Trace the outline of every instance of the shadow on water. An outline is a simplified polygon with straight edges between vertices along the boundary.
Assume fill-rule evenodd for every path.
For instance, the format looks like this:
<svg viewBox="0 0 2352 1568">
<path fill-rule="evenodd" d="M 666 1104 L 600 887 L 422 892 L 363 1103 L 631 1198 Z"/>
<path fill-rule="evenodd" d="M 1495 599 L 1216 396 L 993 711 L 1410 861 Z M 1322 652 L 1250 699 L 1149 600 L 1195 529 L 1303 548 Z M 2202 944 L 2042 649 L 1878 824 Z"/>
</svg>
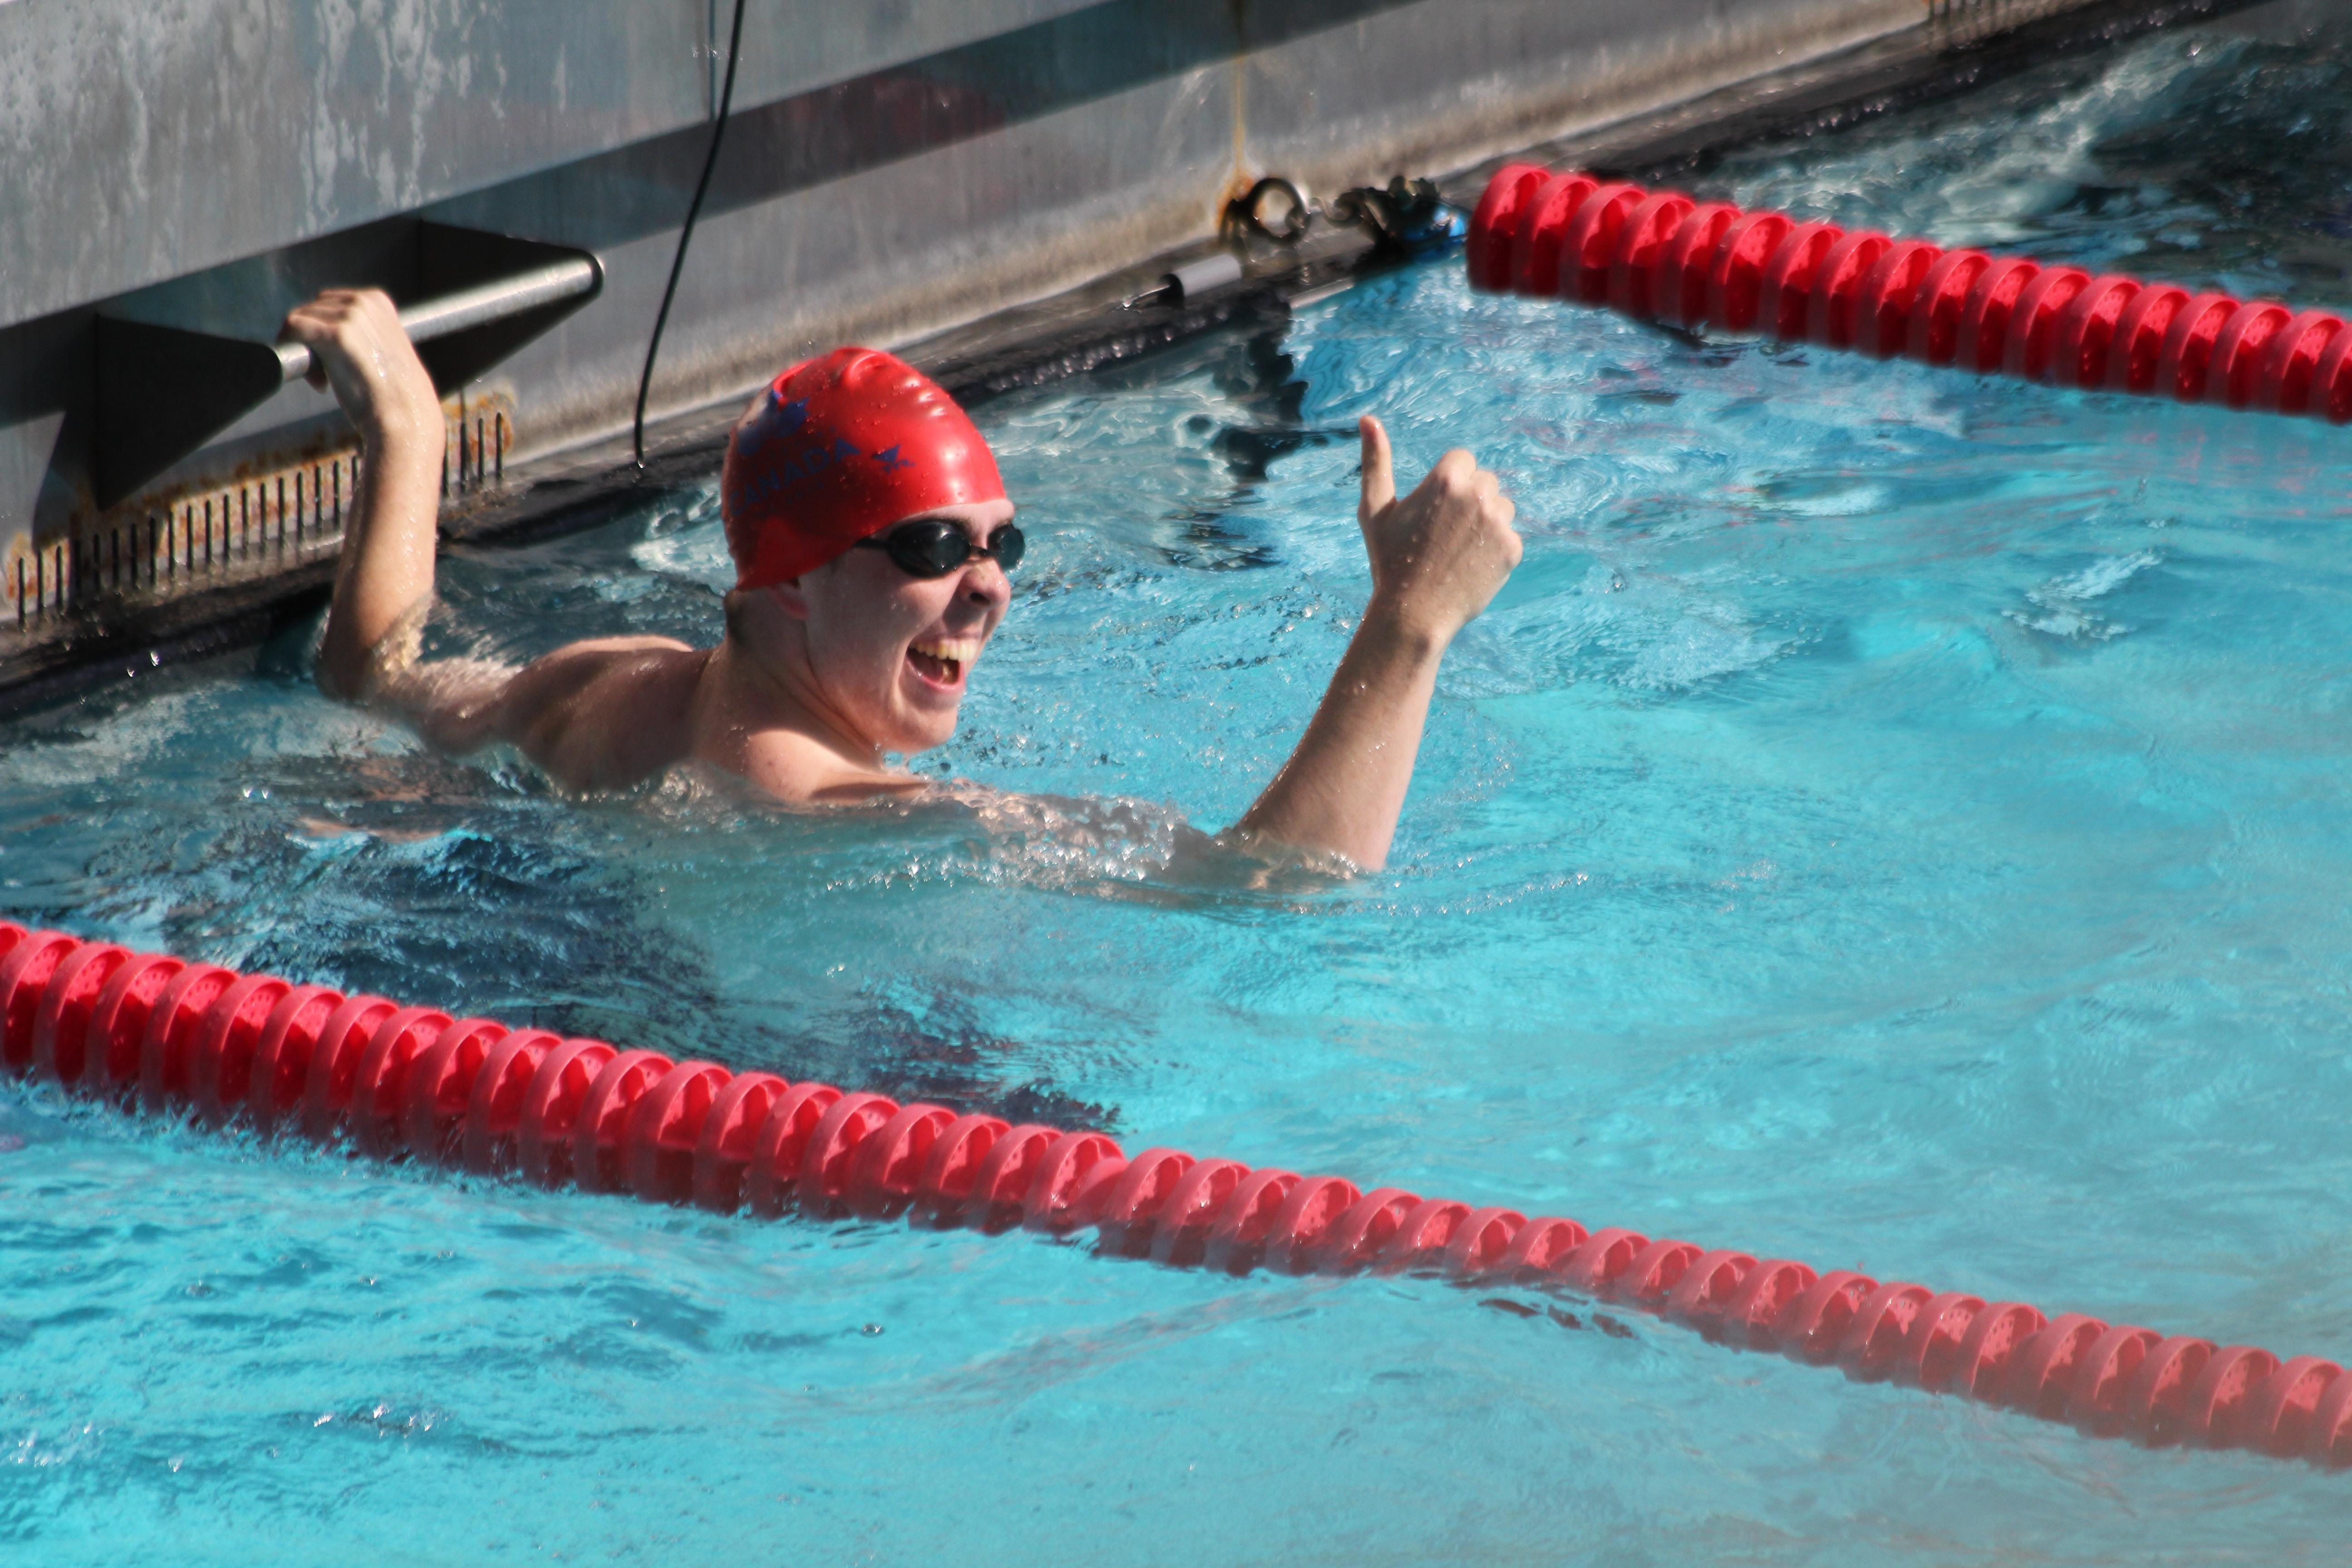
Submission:
<svg viewBox="0 0 2352 1568">
<path fill-rule="evenodd" d="M 1307 421 L 1303 410 L 1309 391 L 1282 328 L 1189 343 L 1137 365 L 1103 374 L 1096 379 L 1106 392 L 1202 376 L 1216 395 L 1221 406 L 1185 416 L 1182 431 L 1220 461 L 1229 480 L 1221 493 L 1165 515 L 1176 531 L 1160 542 L 1160 560 L 1178 569 L 1218 572 L 1256 569 L 1282 564 L 1283 555 L 1255 510 L 1274 463 L 1303 450 L 1357 440 L 1353 426 L 1322 426 Z"/>
</svg>

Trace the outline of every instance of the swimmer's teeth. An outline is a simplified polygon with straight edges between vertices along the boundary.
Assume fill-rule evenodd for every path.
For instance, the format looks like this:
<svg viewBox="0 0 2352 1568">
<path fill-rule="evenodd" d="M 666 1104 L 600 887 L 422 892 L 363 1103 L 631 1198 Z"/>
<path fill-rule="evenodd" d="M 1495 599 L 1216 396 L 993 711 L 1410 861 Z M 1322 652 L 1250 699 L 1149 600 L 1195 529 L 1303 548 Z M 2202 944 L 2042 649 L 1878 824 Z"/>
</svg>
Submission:
<svg viewBox="0 0 2352 1568">
<path fill-rule="evenodd" d="M 982 647 L 980 638 L 945 638 L 912 644 L 910 651 L 941 662 L 947 666 L 947 679 L 951 682 L 958 679 L 963 668 L 977 660 Z"/>
</svg>

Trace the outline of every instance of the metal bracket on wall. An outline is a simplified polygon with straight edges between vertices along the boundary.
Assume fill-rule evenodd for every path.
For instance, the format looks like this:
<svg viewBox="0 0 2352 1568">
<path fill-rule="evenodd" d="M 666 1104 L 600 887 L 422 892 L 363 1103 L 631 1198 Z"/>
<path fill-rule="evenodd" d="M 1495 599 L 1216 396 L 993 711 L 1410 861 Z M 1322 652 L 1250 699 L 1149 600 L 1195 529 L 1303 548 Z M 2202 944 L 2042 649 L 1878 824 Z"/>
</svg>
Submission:
<svg viewBox="0 0 2352 1568">
<path fill-rule="evenodd" d="M 311 369 L 310 352 L 300 344 L 269 342 L 100 314 L 96 324 L 94 498 L 101 510 L 117 504 Z M 414 287 L 399 315 L 439 392 L 462 386 L 588 302 L 603 287 L 603 264 L 586 250 L 423 221 L 417 225 Z"/>
</svg>

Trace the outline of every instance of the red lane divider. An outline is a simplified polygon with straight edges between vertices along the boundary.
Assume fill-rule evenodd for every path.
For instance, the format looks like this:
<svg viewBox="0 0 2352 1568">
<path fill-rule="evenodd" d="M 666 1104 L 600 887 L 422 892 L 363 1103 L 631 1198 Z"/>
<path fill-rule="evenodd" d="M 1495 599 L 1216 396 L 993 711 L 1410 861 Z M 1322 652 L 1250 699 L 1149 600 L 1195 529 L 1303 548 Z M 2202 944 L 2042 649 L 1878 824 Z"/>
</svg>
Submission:
<svg viewBox="0 0 2352 1568">
<path fill-rule="evenodd" d="M 2352 422 L 2352 333 L 2338 315 L 2084 271 L 1812 222 L 1516 163 L 1493 176 L 1471 219 L 1465 257 L 1472 287 L 1612 306 L 1627 315 L 1687 328 L 1714 327 L 2041 382 Z"/>
<path fill-rule="evenodd" d="M 2085 1435 L 2257 1452 L 2335 1468 L 2352 1466 L 2352 1380 L 2334 1363 L 2124 1325 L 1804 1265 L 1422 1195 L 1156 1148 L 1129 1158 L 1110 1138 L 967 1114 L 579 1039 L 152 955 L 0 921 L 0 1063 L 112 1100 L 223 1122 L 236 1117 L 325 1140 L 346 1135 L 365 1152 L 710 1209 L 905 1218 L 918 1226 L 1097 1232 L 1106 1253 L 1234 1272 L 1424 1271 L 1465 1283 L 1561 1289 L 1646 1310 L 1723 1343 L 2072 1424 Z M 1626 203 L 1620 228 L 1648 222 L 1651 204 Z"/>
</svg>

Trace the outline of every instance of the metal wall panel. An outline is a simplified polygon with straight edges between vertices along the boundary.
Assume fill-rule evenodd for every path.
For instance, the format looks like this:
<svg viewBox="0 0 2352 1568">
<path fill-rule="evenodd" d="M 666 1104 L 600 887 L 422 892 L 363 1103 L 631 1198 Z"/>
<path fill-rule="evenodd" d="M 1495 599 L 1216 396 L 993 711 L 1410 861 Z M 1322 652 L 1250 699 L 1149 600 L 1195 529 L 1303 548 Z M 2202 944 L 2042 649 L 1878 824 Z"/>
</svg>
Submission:
<svg viewBox="0 0 2352 1568">
<path fill-rule="evenodd" d="M 1672 100 L 1920 21 L 1919 0 L 982 0 L 920 5 L 890 0 L 750 0 L 737 110 L 682 283 L 652 397 L 656 415 L 740 393 L 796 356 L 843 340 L 894 344 L 1207 236 L 1225 196 L 1259 172 L 1299 174 L 1318 190 L 1462 166 L 1487 153 Z M 0 551 L 117 522 L 94 511 L 89 483 L 94 305 L 168 325 L 256 338 L 322 281 L 398 283 L 398 257 L 417 216 L 593 249 L 606 267 L 603 296 L 492 373 L 521 456 L 625 430 L 647 334 L 710 132 L 711 38 L 730 0 L 18 0 L 0 5 Z M 299 385 L 284 389 L 158 483 L 195 485 L 336 437 L 324 398 Z"/>
<path fill-rule="evenodd" d="M 1546 138 L 1581 129 L 1919 23 L 1920 0 L 1584 0 L 1572 4 L 1473 2 L 1372 11 L 1344 26 L 1298 31 L 1288 37 L 1251 38 L 1241 97 L 1250 163 L 1307 181 L 1319 193 L 1400 170 L 1448 170 Z"/>
<path fill-rule="evenodd" d="M 1034 298 L 1209 233 L 1225 196 L 1268 170 L 1302 175 L 1322 193 L 1404 171 L 1430 173 L 1918 22 L 1917 0 L 1252 0 L 1220 7 L 1168 0 L 1108 0 L 1049 21 L 777 101 L 735 116 L 667 338 L 653 408 L 682 409 L 749 386 L 793 356 L 848 339 L 894 344 L 1008 302 Z M 611 389 L 633 382 L 643 339 L 608 338 L 612 322 L 650 328 L 676 230 L 707 143 L 699 127 L 436 205 L 433 216 L 595 248 L 609 268 L 606 298 L 512 363 L 532 440 L 570 440 L 610 430 L 622 415 Z"/>
<path fill-rule="evenodd" d="M 717 77 L 712 34 L 729 0 L 17 0 L 0 7 L 0 325 L 14 322 L 393 214 L 706 120 Z M 751 106 L 1083 7 L 1087 0 L 751 0 L 737 103 Z"/>
</svg>

